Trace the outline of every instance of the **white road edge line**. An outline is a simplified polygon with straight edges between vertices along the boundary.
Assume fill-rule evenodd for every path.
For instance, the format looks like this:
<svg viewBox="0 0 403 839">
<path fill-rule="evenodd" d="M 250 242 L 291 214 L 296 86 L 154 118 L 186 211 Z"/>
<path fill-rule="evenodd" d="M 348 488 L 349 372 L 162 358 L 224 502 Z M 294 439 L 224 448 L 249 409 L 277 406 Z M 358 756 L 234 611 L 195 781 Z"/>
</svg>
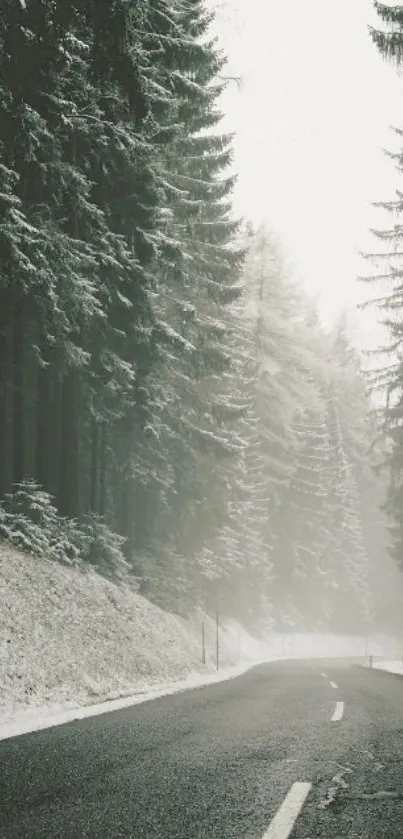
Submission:
<svg viewBox="0 0 403 839">
<path fill-rule="evenodd" d="M 333 689 L 337 689 L 338 687 L 338 686 L 334 681 L 330 681 L 330 685 Z"/>
<path fill-rule="evenodd" d="M 266 833 L 264 834 L 263 839 L 288 839 L 294 827 L 296 821 L 313 784 L 306 782 L 296 782 L 291 787 L 283 802 L 277 811 Z"/>
<path fill-rule="evenodd" d="M 342 719 L 344 711 L 344 702 L 342 701 L 337 701 L 335 710 L 331 719 L 331 721 L 339 721 Z"/>
</svg>

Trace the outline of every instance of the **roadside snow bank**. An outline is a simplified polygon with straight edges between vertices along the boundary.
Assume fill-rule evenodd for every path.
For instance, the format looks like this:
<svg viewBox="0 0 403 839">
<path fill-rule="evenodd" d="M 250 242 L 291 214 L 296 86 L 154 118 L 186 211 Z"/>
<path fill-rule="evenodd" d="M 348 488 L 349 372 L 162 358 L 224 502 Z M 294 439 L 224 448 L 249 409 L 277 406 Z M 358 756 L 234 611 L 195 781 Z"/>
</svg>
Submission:
<svg viewBox="0 0 403 839">
<path fill-rule="evenodd" d="M 373 668 L 386 671 L 394 674 L 398 674 L 403 676 L 403 658 L 394 660 L 373 662 Z"/>
<path fill-rule="evenodd" d="M 220 673 L 216 674 L 214 621 L 205 616 L 206 664 L 201 662 L 201 614 L 188 621 L 159 609 L 125 585 L 115 585 L 88 569 L 85 573 L 21 553 L 0 541 L 0 736 L 45 727 L 92 713 L 102 713 L 102 703 L 110 699 L 121 707 L 150 698 L 237 675 L 252 664 L 268 658 L 268 650 L 234 623 L 220 628 Z M 113 705 L 108 701 L 105 711 Z"/>
<path fill-rule="evenodd" d="M 241 665 L 222 669 L 218 673 L 200 674 L 195 673 L 187 678 L 176 682 L 144 687 L 135 694 L 104 702 L 78 707 L 72 707 L 68 705 L 54 705 L 30 707 L 0 717 L 0 740 L 51 727 L 72 721 L 102 714 L 139 704 L 166 696 L 232 679 L 247 671 L 251 666 L 259 662 L 245 662 Z"/>
</svg>

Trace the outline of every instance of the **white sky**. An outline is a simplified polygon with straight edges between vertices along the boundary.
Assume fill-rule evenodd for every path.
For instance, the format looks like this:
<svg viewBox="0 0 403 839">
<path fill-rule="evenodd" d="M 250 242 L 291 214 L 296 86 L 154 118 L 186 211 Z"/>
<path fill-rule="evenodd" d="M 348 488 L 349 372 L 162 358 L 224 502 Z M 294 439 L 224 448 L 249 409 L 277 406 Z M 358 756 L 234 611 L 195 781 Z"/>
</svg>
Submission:
<svg viewBox="0 0 403 839">
<path fill-rule="evenodd" d="M 329 323 L 342 307 L 350 307 L 356 342 L 362 347 L 374 346 L 380 339 L 375 314 L 356 312 L 356 306 L 368 293 L 366 285 L 356 282 L 357 275 L 368 270 L 357 254 L 377 247 L 368 232 L 370 227 L 383 227 L 389 223 L 384 213 L 371 207 L 372 201 L 393 199 L 397 183 L 394 165 L 382 152 L 382 148 L 397 150 L 399 143 L 389 126 L 403 127 L 403 89 L 395 69 L 384 62 L 370 39 L 367 29 L 369 23 L 380 24 L 369 0 L 210 0 L 217 10 L 216 32 L 229 59 L 226 73 L 242 76 L 242 90 L 231 84 L 223 98 L 222 107 L 226 114 L 224 129 L 236 131 L 234 166 L 240 177 L 235 197 L 236 212 L 257 222 L 263 220 L 280 235 L 295 271 L 311 294 L 320 294 L 320 308 L 324 321 Z"/>
</svg>

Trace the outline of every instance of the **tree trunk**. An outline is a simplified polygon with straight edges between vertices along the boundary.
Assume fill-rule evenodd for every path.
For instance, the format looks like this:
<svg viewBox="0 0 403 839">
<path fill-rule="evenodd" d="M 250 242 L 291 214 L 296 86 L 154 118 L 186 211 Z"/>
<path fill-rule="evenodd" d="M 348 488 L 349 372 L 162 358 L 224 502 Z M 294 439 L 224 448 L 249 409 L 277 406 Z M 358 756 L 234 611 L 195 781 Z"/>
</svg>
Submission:
<svg viewBox="0 0 403 839">
<path fill-rule="evenodd" d="M 59 490 L 58 497 L 60 514 L 73 518 L 78 516 L 80 512 L 79 483 L 79 381 L 77 373 L 73 371 L 66 374 L 62 383 L 61 406 L 61 423 Z"/>
<path fill-rule="evenodd" d="M 24 337 L 23 304 L 20 297 L 15 304 L 13 312 L 12 337 L 13 341 L 13 479 L 14 483 L 19 483 L 24 479 L 25 459 L 25 434 L 24 411 Z"/>
<path fill-rule="evenodd" d="M 126 539 L 123 549 L 125 557 L 128 561 L 131 561 L 133 553 L 135 528 L 134 521 L 134 479 L 130 477 L 123 477 L 119 489 L 118 519 L 119 523 L 118 529 L 120 534 Z"/>
<path fill-rule="evenodd" d="M 90 508 L 91 512 L 96 513 L 98 512 L 98 470 L 99 448 L 99 430 L 97 421 L 93 416 L 91 424 L 91 461 L 90 484 Z"/>
<path fill-rule="evenodd" d="M 100 455 L 100 488 L 99 515 L 105 518 L 106 514 L 106 480 L 107 458 L 107 453 L 106 449 L 107 445 L 107 433 L 104 421 L 101 426 Z"/>
<path fill-rule="evenodd" d="M 37 408 L 36 463 L 35 476 L 40 485 L 48 492 L 52 492 L 51 464 L 52 452 L 52 423 L 57 420 L 53 415 L 52 392 L 52 373 L 49 367 L 44 367 L 40 366 L 38 373 Z"/>
<path fill-rule="evenodd" d="M 51 415 L 49 470 L 49 483 L 50 491 L 54 498 L 58 498 L 60 483 L 60 469 L 61 451 L 62 429 L 62 396 L 63 388 L 62 383 L 63 379 L 60 373 L 56 371 L 52 371 L 51 382 L 51 404 L 52 408 Z"/>
<path fill-rule="evenodd" d="M 10 409 L 12 389 L 12 355 L 11 332 L 11 308 L 8 290 L 4 290 L 0 295 L 0 496 L 11 489 L 12 479 L 12 470 L 11 466 L 12 454 L 12 425 L 10 421 Z"/>
</svg>

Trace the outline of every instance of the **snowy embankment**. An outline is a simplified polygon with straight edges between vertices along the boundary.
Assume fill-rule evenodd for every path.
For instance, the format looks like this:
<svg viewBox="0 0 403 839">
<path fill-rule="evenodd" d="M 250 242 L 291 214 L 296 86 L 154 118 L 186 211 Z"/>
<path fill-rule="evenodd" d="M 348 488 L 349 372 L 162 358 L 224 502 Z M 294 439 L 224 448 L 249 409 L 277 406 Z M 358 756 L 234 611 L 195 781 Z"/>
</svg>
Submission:
<svg viewBox="0 0 403 839">
<path fill-rule="evenodd" d="M 256 662 L 271 657 L 269 650 L 234 623 L 220 628 L 220 672 L 216 672 L 216 643 L 215 622 L 207 616 L 196 616 L 191 620 L 185 620 L 158 608 L 125 585 L 115 585 L 90 570 L 84 572 L 23 554 L 0 541 L 0 737 L 44 727 L 101 711 L 100 703 L 108 701 L 105 711 L 142 701 L 148 698 L 234 676 Z M 202 663 L 201 638 L 201 620 L 205 620 L 206 664 Z"/>
<path fill-rule="evenodd" d="M 399 654 L 395 643 L 390 639 L 288 633 L 282 635 L 270 634 L 265 641 L 254 639 L 236 622 L 219 625 L 220 669 L 216 672 L 216 621 L 200 613 L 188 620 L 163 611 L 125 585 L 115 585 L 91 570 L 81 571 L 27 555 L 0 541 L 0 738 L 138 703 L 159 696 L 233 677 L 246 670 L 255 663 L 283 658 L 305 658 L 342 656 L 364 656 L 364 647 L 374 654 L 391 658 Z M 202 663 L 201 622 L 205 624 L 206 663 Z"/>
<path fill-rule="evenodd" d="M 383 670 L 390 673 L 401 675 L 403 676 L 403 658 L 398 659 L 374 662 L 372 666 L 376 669 Z"/>
</svg>

